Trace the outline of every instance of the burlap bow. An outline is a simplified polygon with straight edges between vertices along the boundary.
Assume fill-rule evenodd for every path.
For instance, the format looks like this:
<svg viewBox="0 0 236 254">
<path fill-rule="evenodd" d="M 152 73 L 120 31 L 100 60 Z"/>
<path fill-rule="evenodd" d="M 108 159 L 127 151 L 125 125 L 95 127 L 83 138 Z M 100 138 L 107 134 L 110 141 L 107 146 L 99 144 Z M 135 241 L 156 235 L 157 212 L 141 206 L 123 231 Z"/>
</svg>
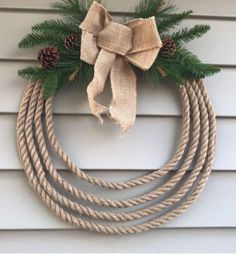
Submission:
<svg viewBox="0 0 236 254">
<path fill-rule="evenodd" d="M 154 17 L 146 19 L 135 19 L 123 25 L 113 22 L 111 16 L 102 5 L 94 1 L 89 10 L 85 19 L 81 25 L 82 32 L 81 47 L 81 54 L 80 59 L 88 63 L 94 65 L 94 77 L 92 81 L 88 86 L 87 91 L 91 112 L 98 117 L 102 124 L 102 120 L 101 113 L 108 112 L 111 118 L 121 125 L 123 133 L 127 132 L 134 124 L 136 116 L 136 102 L 137 98 L 136 91 L 136 76 L 130 63 L 143 70 L 147 70 L 151 67 L 157 56 L 162 46 L 162 42 L 158 33 Z M 94 98 L 99 94 L 103 92 L 109 72 L 113 97 L 109 109 L 97 103 Z"/>
</svg>

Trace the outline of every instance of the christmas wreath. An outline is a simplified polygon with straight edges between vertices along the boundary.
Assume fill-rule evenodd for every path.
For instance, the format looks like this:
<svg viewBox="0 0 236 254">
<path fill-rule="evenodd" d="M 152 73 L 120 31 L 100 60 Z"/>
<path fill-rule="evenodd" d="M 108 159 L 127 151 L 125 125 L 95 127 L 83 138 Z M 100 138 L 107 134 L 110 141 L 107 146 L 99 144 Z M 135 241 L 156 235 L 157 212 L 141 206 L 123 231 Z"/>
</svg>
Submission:
<svg viewBox="0 0 236 254">
<path fill-rule="evenodd" d="M 175 5 L 166 4 L 161 0 L 141 0 L 132 13 L 127 14 L 126 20 L 122 24 L 115 22 L 112 16 L 102 3 L 89 0 L 62 0 L 52 5 L 61 14 L 62 18 L 45 21 L 32 27 L 32 32 L 25 36 L 19 44 L 20 48 L 44 47 L 38 51 L 39 65 L 19 70 L 19 75 L 29 81 L 26 87 L 21 101 L 17 123 L 17 141 L 20 157 L 25 171 L 31 185 L 45 203 L 57 216 L 79 228 L 109 234 L 126 234 L 143 232 L 158 227 L 184 212 L 198 197 L 211 172 L 215 148 L 215 115 L 203 83 L 203 79 L 218 72 L 219 68 L 201 62 L 195 55 L 185 48 L 185 43 L 200 37 L 209 31 L 209 25 L 196 25 L 191 28 L 183 28 L 178 31 L 170 32 L 193 12 L 188 11 L 175 14 Z M 157 85 L 163 84 L 167 81 L 179 87 L 183 112 L 183 125 L 180 141 L 175 154 L 169 162 L 161 168 L 140 178 L 120 183 L 109 182 L 92 176 L 79 169 L 59 145 L 54 131 L 52 107 L 53 99 L 58 91 L 71 84 L 81 85 L 86 84 L 91 112 L 102 122 L 101 114 L 105 113 L 120 124 L 124 134 L 133 126 L 136 114 L 136 79 L 140 72 L 150 84 Z M 174 169 L 175 173 L 161 186 L 141 196 L 120 200 L 103 198 L 83 191 L 65 180 L 54 166 L 51 160 L 46 141 L 47 138 L 52 149 L 74 175 L 91 184 L 114 191 L 121 191 L 141 186 L 163 178 Z M 102 92 L 109 75 L 113 94 L 111 105 L 106 107 L 96 102 L 95 97 Z M 82 200 L 94 205 L 110 208 L 115 208 L 122 211 L 102 211 L 82 204 L 77 200 Z M 93 219 L 117 223 L 112 225 L 95 223 Z M 128 221 L 136 221 L 134 225 L 119 225 Z M 46 139 L 42 122 L 45 113 Z M 126 208 L 134 208 L 128 211 L 122 210 Z"/>
</svg>

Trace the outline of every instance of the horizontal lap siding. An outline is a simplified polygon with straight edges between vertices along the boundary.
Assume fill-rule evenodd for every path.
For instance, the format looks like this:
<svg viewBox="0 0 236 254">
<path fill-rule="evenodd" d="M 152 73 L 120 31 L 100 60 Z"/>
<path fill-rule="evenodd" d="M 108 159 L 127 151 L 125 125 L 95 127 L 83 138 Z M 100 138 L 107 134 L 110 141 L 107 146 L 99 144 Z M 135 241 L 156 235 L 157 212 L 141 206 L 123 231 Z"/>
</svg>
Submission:
<svg viewBox="0 0 236 254">
<path fill-rule="evenodd" d="M 171 1 L 177 5 L 179 11 L 186 10 L 190 9 L 193 10 L 195 15 L 203 15 L 217 17 L 236 17 L 236 13 L 235 2 L 234 0 L 227 0 L 223 2 L 220 0 L 206 0 L 208 1 L 202 0 L 195 1 L 183 0 L 174 0 L 176 1 Z M 19 9 L 50 10 L 50 4 L 56 1 L 52 0 L 48 0 L 38 1 L 26 0 L 22 1 L 16 0 L 1 0 L 0 4 L 0 8 L 15 9 Z M 139 0 L 119 1 L 121 0 L 110 0 L 106 2 L 107 6 L 109 10 L 123 12 L 131 11 L 138 2 L 139 4 Z"/>
<path fill-rule="evenodd" d="M 5 218 L 0 220 L 0 229 L 67 229 L 72 227 L 61 221 L 46 207 L 32 190 L 27 181 L 23 172 L 0 172 L 0 202 L 4 205 L 4 209 L 0 209 L 0 218 Z M 208 183 L 199 199 L 188 209 L 186 213 L 180 216 L 171 222 L 164 225 L 163 228 L 201 228 L 236 227 L 236 203 L 234 202 L 236 194 L 236 174 L 229 172 L 213 172 Z M 75 186 L 79 186 L 83 190 L 100 196 L 118 199 L 126 197 L 133 197 L 139 195 L 144 191 L 150 191 L 156 188 L 156 183 L 132 190 L 117 193 L 113 193 L 93 187 L 77 181 L 74 177 L 63 172 L 63 176 L 71 181 Z M 147 172 L 134 172 L 130 171 L 122 172 L 117 171 L 109 172 L 100 172 L 92 172 L 93 175 L 101 178 L 114 181 L 122 181 L 143 175 Z M 85 204 L 83 201 L 79 204 Z"/>
<path fill-rule="evenodd" d="M 179 11 L 191 9 L 195 12 L 192 17 L 183 23 L 182 27 L 203 23 L 210 24 L 212 31 L 202 38 L 191 43 L 187 47 L 195 53 L 205 62 L 221 66 L 223 72 L 205 80 L 206 85 L 218 118 L 217 125 L 217 149 L 213 172 L 207 185 L 199 200 L 183 215 L 159 230 L 155 230 L 142 235 L 126 237 L 114 237 L 112 241 L 107 241 L 107 237 L 71 230 L 72 228 L 58 220 L 42 203 L 32 190 L 27 181 L 18 158 L 15 141 L 15 124 L 19 101 L 25 82 L 17 76 L 17 70 L 35 62 L 36 50 L 18 50 L 17 43 L 30 29 L 31 25 L 46 19 L 58 17 L 57 13 L 52 12 L 48 5 L 52 0 L 35 1 L 31 0 L 0 0 L 0 31 L 1 35 L 0 46 L 0 74 L 1 78 L 0 111 L 0 202 L 5 209 L 0 209 L 0 251 L 15 251 L 78 252 L 107 252 L 111 251 L 130 252 L 235 252 L 236 222 L 236 206 L 234 201 L 236 194 L 236 155 L 236 102 L 235 98 L 236 86 L 236 34 L 232 32 L 236 25 L 236 4 L 234 0 L 198 0 L 175 0 Z M 134 128 L 123 138 L 119 138 L 119 129 L 107 120 L 103 127 L 97 126 L 97 120 L 90 116 L 84 89 L 74 87 L 60 93 L 56 99 L 54 107 L 56 130 L 59 141 L 78 166 L 90 170 L 89 173 L 108 180 L 118 181 L 140 176 L 148 172 L 142 170 L 152 170 L 160 167 L 170 158 L 176 148 L 181 126 L 181 106 L 177 87 L 165 86 L 154 88 L 139 81 L 138 88 L 138 117 Z M 126 1 L 108 0 L 108 8 L 115 12 L 129 11 L 139 0 Z M 121 195 L 129 197 L 141 194 L 141 188 Z M 86 191 L 95 191 L 92 186 L 79 185 Z M 98 189 L 95 194 L 109 196 L 104 190 Z M 156 182 L 146 187 L 146 191 L 154 189 Z M 55 165 L 61 169 L 65 168 L 54 158 Z M 106 90 L 105 99 L 109 98 L 110 92 Z M 99 147 L 98 153 L 94 147 Z M 63 175 L 68 175 L 62 170 Z"/>
<path fill-rule="evenodd" d="M 156 87 L 150 86 L 149 84 L 138 81 L 138 98 L 137 113 L 141 115 L 176 116 L 181 114 L 181 105 L 177 86 L 169 85 L 170 86 L 163 85 Z M 218 117 L 236 117 L 236 105 L 235 94 L 231 92 L 235 89 L 236 79 L 236 68 L 222 68 L 221 73 L 206 79 L 205 83 L 215 110 Z M 17 62 L 0 62 L 1 89 L 5 92 L 0 94 L 0 112 L 9 113 L 15 113 L 18 111 L 18 107 L 22 92 L 25 85 L 25 81 L 17 76 L 17 72 L 18 70 L 30 65 L 32 63 L 25 63 L 21 61 Z M 60 92 L 55 101 L 54 112 L 58 114 L 86 114 L 90 113 L 87 101 L 86 91 L 85 87 L 81 87 L 77 86 L 68 88 Z M 108 100 L 110 96 L 110 90 L 106 89 L 104 98 Z M 222 96 L 222 91 L 224 91 L 224 96 Z"/>
<path fill-rule="evenodd" d="M 236 239 L 236 229 L 193 229 L 161 229 L 148 232 L 143 235 L 137 235 L 125 237 L 115 236 L 109 239 L 107 236 L 99 235 L 90 235 L 92 234 L 73 230 L 60 230 L 20 231 L 6 231 L 0 232 L 0 249 L 4 252 L 31 252 L 29 253 L 40 252 L 66 253 L 70 252 L 103 253 L 123 252 L 128 253 L 145 253 L 149 252 L 162 253 L 168 252 L 169 253 L 226 253 L 234 253 L 236 246 L 235 237 Z"/>
<path fill-rule="evenodd" d="M 120 129 L 110 121 L 106 121 L 103 126 L 97 125 L 97 120 L 90 116 L 72 116 L 64 115 L 62 116 L 55 116 L 55 129 L 60 143 L 65 150 L 79 167 L 86 169 L 128 169 L 151 170 L 159 168 L 169 159 L 175 151 L 177 146 L 181 128 L 181 119 L 173 117 L 165 117 L 161 118 L 155 117 L 138 117 L 132 130 L 123 138 L 120 137 Z M 214 165 L 214 169 L 219 170 L 236 170 L 236 147 L 233 142 L 236 140 L 236 119 L 219 119 L 217 122 L 217 129 L 218 133 L 217 142 L 217 152 Z M 0 147 L 0 153 L 2 157 L 0 161 L 0 169 L 20 169 L 21 165 L 17 155 L 17 151 L 15 143 L 15 127 L 16 115 L 2 115 L 0 118 L 0 139 L 2 143 Z M 56 167 L 64 167 L 60 164 L 56 163 Z"/>
</svg>

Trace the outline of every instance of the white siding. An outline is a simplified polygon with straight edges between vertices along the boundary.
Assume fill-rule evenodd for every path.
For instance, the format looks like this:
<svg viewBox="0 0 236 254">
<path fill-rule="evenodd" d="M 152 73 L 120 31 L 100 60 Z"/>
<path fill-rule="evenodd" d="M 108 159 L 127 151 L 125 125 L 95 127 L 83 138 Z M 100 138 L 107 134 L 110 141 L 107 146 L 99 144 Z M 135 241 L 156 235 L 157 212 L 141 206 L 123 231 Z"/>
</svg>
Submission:
<svg viewBox="0 0 236 254">
<path fill-rule="evenodd" d="M 5 208 L 0 210 L 0 217 L 5 219 L 0 220 L 0 228 L 5 230 L 10 229 L 12 230 L 17 229 L 23 230 L 32 229 L 37 230 L 48 229 L 72 229 L 72 227 L 62 222 L 43 205 L 40 200 L 32 190 L 22 172 L 7 172 L 5 171 L 0 173 L 0 184 L 1 202 Z M 236 177 L 234 173 L 230 172 L 213 172 L 209 182 L 198 201 L 190 207 L 186 213 L 167 224 L 162 227 L 167 228 L 225 228 L 223 227 L 232 228 L 236 227 L 236 203 L 231 201 L 236 195 L 236 184 L 235 186 Z M 147 172 L 135 172 L 127 171 L 123 172 L 117 171 L 108 172 L 101 171 L 99 172 L 92 172 L 93 175 L 100 176 L 109 180 L 118 181 L 139 176 Z M 83 183 L 63 172 L 63 176 L 71 182 L 86 191 L 94 193 L 107 198 L 112 195 L 104 190 L 98 189 L 95 187 L 89 187 Z M 156 186 L 156 182 L 151 185 L 140 189 L 125 191 L 121 193 L 115 193 L 111 197 L 118 199 L 124 197 L 124 195 L 128 198 L 141 194 L 143 190 L 148 191 L 152 190 Z M 102 236 L 106 239 L 109 236 Z M 145 239 L 145 232 L 143 236 Z M 159 229 L 153 230 L 158 231 Z"/>
<path fill-rule="evenodd" d="M 183 26 L 201 23 L 209 23 L 212 27 L 211 33 L 187 46 L 200 56 L 203 61 L 221 66 L 223 72 L 206 80 L 206 85 L 216 111 L 218 135 L 217 142 L 217 151 L 213 172 L 208 183 L 199 200 L 182 216 L 160 229 L 136 236 L 122 237 L 117 236 L 110 238 L 106 236 L 77 231 L 57 219 L 43 204 L 32 190 L 27 181 L 18 159 L 15 141 L 15 125 L 18 106 L 24 82 L 17 77 L 17 70 L 35 62 L 36 53 L 17 49 L 17 43 L 25 33 L 29 32 L 31 25 L 42 20 L 58 16 L 47 6 L 53 0 L 0 0 L 0 74 L 1 78 L 0 111 L 0 233 L 0 252 L 112 252 L 219 252 L 236 252 L 236 205 L 235 201 L 236 191 L 236 88 L 236 32 L 236 0 L 198 0 L 175 0 L 180 10 L 193 9 L 195 13 Z M 94 175 L 117 181 L 145 174 L 148 170 L 160 167 L 173 153 L 179 136 L 181 108 L 177 89 L 170 86 L 155 88 L 139 83 L 138 116 L 135 127 L 123 138 L 119 138 L 119 129 L 107 120 L 103 127 L 98 126 L 95 118 L 90 116 L 86 100 L 79 88 L 72 88 L 62 92 L 58 97 L 55 104 L 55 113 L 56 131 L 63 147 L 80 167 L 91 171 Z M 109 0 L 108 5 L 113 12 L 127 12 L 138 0 L 127 1 Z M 62 165 L 56 163 L 62 174 L 67 175 Z M 101 146 L 99 152 L 95 154 L 95 145 Z M 126 192 L 127 198 L 138 193 Z M 101 191 L 100 195 L 107 196 L 105 192 Z"/>
<path fill-rule="evenodd" d="M 91 253 L 117 253 L 121 252 L 130 253 L 204 253 L 235 253 L 236 245 L 235 239 L 236 237 L 236 233 L 234 229 L 201 229 L 195 228 L 193 229 L 162 229 L 149 232 L 144 235 L 139 235 L 124 237 L 114 236 L 109 239 L 106 237 L 99 235 L 94 235 L 89 233 L 71 230 L 56 230 L 12 231 L 4 231 L 0 232 L 0 249 L 4 252 L 26 252 L 35 253 L 42 252 L 65 253 L 76 253 L 80 252 Z"/>
</svg>

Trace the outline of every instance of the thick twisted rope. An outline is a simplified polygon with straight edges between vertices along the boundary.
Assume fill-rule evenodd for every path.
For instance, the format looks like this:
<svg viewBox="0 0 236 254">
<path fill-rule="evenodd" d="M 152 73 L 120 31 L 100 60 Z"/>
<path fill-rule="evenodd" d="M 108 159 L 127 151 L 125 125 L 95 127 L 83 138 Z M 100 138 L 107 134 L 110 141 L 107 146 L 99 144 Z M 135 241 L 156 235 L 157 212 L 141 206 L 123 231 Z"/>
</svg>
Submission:
<svg viewBox="0 0 236 254">
<path fill-rule="evenodd" d="M 142 232 L 159 227 L 181 214 L 197 199 L 206 183 L 211 171 L 214 156 L 216 128 L 215 116 L 204 86 L 202 81 L 194 81 L 180 87 L 183 112 L 183 123 L 180 141 L 175 154 L 169 162 L 160 169 L 139 178 L 119 183 L 113 183 L 91 176 L 78 168 L 60 146 L 54 131 L 52 109 L 53 97 L 46 102 L 43 97 L 41 84 L 37 83 L 27 85 L 21 101 L 17 123 L 17 141 L 20 157 L 26 174 L 31 185 L 43 201 L 57 216 L 78 228 L 108 234 L 129 234 Z M 167 174 L 171 176 L 160 186 L 151 191 L 140 196 L 122 200 L 103 198 L 83 191 L 66 180 L 53 165 L 46 142 L 47 138 L 56 155 L 61 159 L 70 171 L 80 179 L 88 183 L 113 191 L 121 191 L 127 189 L 132 189 L 162 179 Z M 45 112 L 46 138 L 42 127 Z M 107 208 L 103 211 L 89 204 L 93 204 Z M 134 225 L 119 225 L 127 221 L 132 221 Z M 132 207 L 132 211 L 119 211 L 129 207 Z M 82 205 L 80 200 L 86 201 L 86 205 Z M 115 207 L 116 211 L 106 211 Z M 102 225 L 101 221 L 107 221 Z"/>
</svg>

